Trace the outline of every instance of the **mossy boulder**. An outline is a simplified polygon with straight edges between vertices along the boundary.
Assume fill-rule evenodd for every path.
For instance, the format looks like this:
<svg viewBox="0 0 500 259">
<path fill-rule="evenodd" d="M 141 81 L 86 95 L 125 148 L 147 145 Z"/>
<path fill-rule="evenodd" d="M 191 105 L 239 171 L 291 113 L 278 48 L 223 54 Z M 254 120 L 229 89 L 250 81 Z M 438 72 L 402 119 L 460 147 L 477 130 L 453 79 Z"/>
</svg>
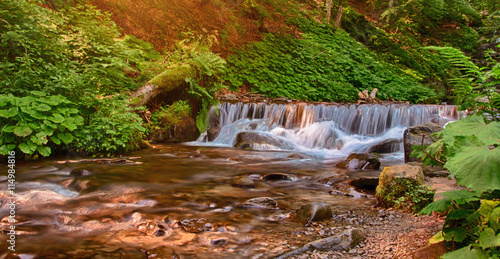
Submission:
<svg viewBox="0 0 500 259">
<path fill-rule="evenodd" d="M 385 167 L 379 178 L 379 183 L 376 189 L 376 197 L 381 205 L 387 207 L 393 207 L 407 211 L 417 212 L 432 201 L 434 193 L 430 189 L 423 185 L 424 181 L 424 175 L 421 167 L 408 165 L 399 165 L 397 166 Z"/>
</svg>

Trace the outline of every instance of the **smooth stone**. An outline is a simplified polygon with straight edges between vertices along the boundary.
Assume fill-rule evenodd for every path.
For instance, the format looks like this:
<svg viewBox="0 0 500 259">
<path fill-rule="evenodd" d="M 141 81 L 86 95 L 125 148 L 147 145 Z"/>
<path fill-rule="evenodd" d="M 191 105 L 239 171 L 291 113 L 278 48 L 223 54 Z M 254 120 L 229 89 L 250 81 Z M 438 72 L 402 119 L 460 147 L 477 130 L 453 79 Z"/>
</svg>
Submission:
<svg viewBox="0 0 500 259">
<path fill-rule="evenodd" d="M 232 184 L 233 187 L 246 188 L 255 188 L 256 186 L 256 182 L 255 184 L 254 180 L 247 176 L 238 176 L 233 179 Z"/>
<path fill-rule="evenodd" d="M 89 171 L 85 169 L 77 168 L 78 169 L 74 169 L 70 172 L 70 176 L 77 177 L 87 176 L 90 175 L 90 171 Z"/>
<path fill-rule="evenodd" d="M 339 168 L 354 170 L 358 170 L 371 169 L 377 170 L 380 168 L 380 164 L 381 164 L 377 156 L 373 154 L 363 153 L 362 154 L 352 153 L 343 161 L 336 165 Z"/>
<path fill-rule="evenodd" d="M 423 145 L 430 145 L 438 140 L 428 135 L 443 130 L 443 127 L 440 126 L 431 122 L 428 122 L 423 124 L 411 127 L 405 130 L 403 134 L 404 152 L 404 162 L 422 162 L 421 159 L 414 157 L 410 157 L 410 155 L 413 151 L 412 146 L 417 145 L 422 145 L 422 136 L 425 135 Z"/>
<path fill-rule="evenodd" d="M 279 209 L 279 206 L 277 202 L 273 199 L 269 197 L 259 197 L 257 198 L 253 198 L 246 201 L 238 205 L 238 207 L 243 208 L 247 208 L 266 209 Z"/>
<path fill-rule="evenodd" d="M 362 229 L 356 228 L 352 228 L 333 236 L 313 241 L 309 243 L 298 249 L 289 252 L 279 256 L 274 259 L 282 259 L 303 254 L 309 251 L 319 250 L 322 251 L 341 251 L 353 248 L 358 245 L 365 240 L 365 237 Z"/>
<path fill-rule="evenodd" d="M 212 229 L 212 224 L 208 222 L 205 218 L 194 218 L 192 219 L 187 219 L 179 221 L 181 228 L 188 232 L 193 233 L 199 233 L 204 231 L 208 231 Z"/>
<path fill-rule="evenodd" d="M 304 224 L 308 224 L 312 221 L 321 221 L 323 220 L 332 218 L 332 210 L 330 206 L 324 203 L 312 203 L 303 206 L 297 210 L 295 214 L 294 221 Z"/>
</svg>

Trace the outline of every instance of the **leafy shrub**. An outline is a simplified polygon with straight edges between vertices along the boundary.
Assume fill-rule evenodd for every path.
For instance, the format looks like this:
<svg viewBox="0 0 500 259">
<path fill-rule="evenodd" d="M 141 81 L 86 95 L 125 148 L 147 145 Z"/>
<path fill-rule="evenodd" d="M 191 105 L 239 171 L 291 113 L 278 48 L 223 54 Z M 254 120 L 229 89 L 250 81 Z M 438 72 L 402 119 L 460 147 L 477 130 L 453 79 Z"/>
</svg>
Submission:
<svg viewBox="0 0 500 259">
<path fill-rule="evenodd" d="M 68 149 L 79 147 L 90 153 L 108 154 L 129 150 L 141 135 L 136 133 L 142 131 L 138 117 L 128 109 L 123 98 L 110 98 L 119 92 L 134 89 L 138 86 L 132 75 L 139 73 L 138 67 L 142 67 L 156 54 L 149 45 L 131 37 L 120 38 L 120 33 L 108 14 L 104 14 L 93 7 L 80 5 L 70 8 L 56 11 L 44 8 L 31 1 L 0 1 L 0 11 L 2 18 L 0 25 L 0 84 L 2 109 L 0 120 L 2 126 L 0 152 L 4 153 L 15 148 L 28 155 L 50 155 L 55 149 Z"/>
<path fill-rule="evenodd" d="M 235 50 L 235 53 L 226 59 L 230 65 L 228 72 L 224 77 L 231 89 L 236 89 L 244 85 L 252 86 L 254 90 L 272 97 L 282 96 L 292 98 L 315 101 L 357 101 L 357 92 L 367 89 L 379 88 L 379 98 L 384 99 L 391 97 L 398 100 L 408 100 L 414 102 L 422 101 L 434 95 L 433 91 L 421 85 L 417 79 L 399 69 L 381 61 L 362 45 L 356 42 L 346 33 L 342 30 L 333 31 L 333 27 L 323 25 L 304 19 L 298 18 L 292 21 L 304 32 L 301 39 L 271 34 L 266 34 L 263 41 L 252 44 L 243 49 Z"/>
<path fill-rule="evenodd" d="M 162 136 L 167 136 L 170 129 L 176 125 L 181 124 L 187 118 L 191 117 L 191 108 L 187 101 L 180 100 L 176 102 L 171 105 L 165 107 L 161 107 L 151 116 L 151 120 L 146 126 L 149 133 L 150 139 L 155 140 L 162 139 Z"/>
<path fill-rule="evenodd" d="M 222 83 L 222 76 L 226 70 L 226 61 L 218 55 L 210 51 L 208 43 L 201 38 L 189 37 L 186 39 L 178 42 L 175 51 L 171 52 L 164 58 L 158 60 L 150 65 L 147 76 L 151 77 L 156 74 L 158 74 L 170 67 L 179 66 L 179 64 L 188 64 L 191 69 L 189 76 L 185 79 L 188 84 L 188 93 L 194 98 L 200 100 L 201 106 L 196 117 L 196 123 L 200 132 L 204 132 L 207 109 L 216 104 L 215 93 L 226 87 Z"/>
<path fill-rule="evenodd" d="M 418 212 L 427 205 L 432 202 L 433 198 L 434 192 L 427 187 L 419 184 L 414 181 L 409 179 L 399 178 L 395 178 L 393 182 L 388 186 L 384 188 L 377 188 L 377 197 L 383 197 L 383 202 L 385 206 L 393 207 L 400 210 L 414 212 Z"/>
<path fill-rule="evenodd" d="M 16 97 L 11 94 L 7 95 L 0 95 L 0 125 L 2 125 L 0 133 L 0 154 L 5 155 L 17 148 L 23 153 L 29 156 L 36 155 L 48 156 L 52 153 L 52 148 L 64 144 L 69 145 L 75 138 L 75 131 L 79 126 L 83 125 L 83 118 L 78 115 L 79 111 L 74 103 L 68 100 L 64 96 L 58 95 L 49 96 L 41 91 L 31 91 L 29 96 L 23 97 Z"/>
<path fill-rule="evenodd" d="M 125 101 L 119 98 L 100 99 L 97 103 L 95 112 L 91 113 L 88 117 L 84 127 L 77 132 L 77 140 L 74 145 L 78 151 L 83 151 L 84 153 L 102 156 L 110 156 L 116 153 L 122 153 L 139 148 L 139 144 L 143 137 L 143 133 L 145 130 L 142 126 L 142 119 L 127 106 Z"/>
<path fill-rule="evenodd" d="M 498 91 L 496 87 L 496 81 L 489 81 L 500 79 L 500 68 L 495 61 L 487 72 L 482 71 L 475 66 L 461 53 L 452 49 L 436 49 L 442 53 L 456 66 L 462 71 L 463 75 L 453 79 L 457 86 L 456 96 L 461 108 L 468 108 L 473 115 L 449 124 L 442 132 L 436 133 L 443 139 L 426 148 L 426 153 L 418 149 L 413 154 L 421 157 L 431 155 L 431 159 L 424 160 L 425 164 L 433 160 L 443 164 L 457 179 L 457 183 L 473 190 L 466 190 L 444 193 L 446 198 L 430 204 L 423 209 L 421 213 L 429 214 L 435 211 L 449 211 L 443 229 L 434 237 L 433 242 L 447 241 L 460 248 L 453 252 L 446 254 L 443 258 L 498 258 L 500 245 L 500 209 L 498 200 L 500 189 L 500 133 L 500 118 L 499 114 L 500 106 L 497 100 Z M 479 98 L 486 98 L 487 102 Z"/>
</svg>

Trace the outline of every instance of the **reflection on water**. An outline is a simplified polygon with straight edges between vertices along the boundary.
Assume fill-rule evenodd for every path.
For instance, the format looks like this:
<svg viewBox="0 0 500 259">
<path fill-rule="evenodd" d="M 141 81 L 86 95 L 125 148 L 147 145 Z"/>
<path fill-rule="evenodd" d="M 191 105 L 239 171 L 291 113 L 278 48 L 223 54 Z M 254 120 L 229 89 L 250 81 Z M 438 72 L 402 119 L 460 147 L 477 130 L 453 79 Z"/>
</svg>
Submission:
<svg viewBox="0 0 500 259">
<path fill-rule="evenodd" d="M 16 180 L 18 196 L 16 214 L 18 235 L 16 241 L 16 253 L 30 255 L 36 258 L 115 258 L 120 255 L 129 258 L 171 258 L 175 253 L 183 258 L 266 258 L 278 255 L 313 238 L 313 234 L 301 233 L 308 228 L 288 220 L 289 214 L 307 203 L 324 202 L 330 205 L 337 213 L 369 211 L 374 202 L 373 198 L 354 198 L 341 195 L 331 195 L 327 179 L 344 179 L 346 171 L 334 168 L 335 160 L 330 161 L 290 152 L 262 151 L 247 151 L 226 147 L 201 147 L 181 145 L 160 145 L 152 149 L 134 153 L 129 156 L 140 157 L 141 164 L 56 163 L 69 158 L 56 158 L 33 162 L 21 162 L 17 163 Z M 279 209 L 258 209 L 237 207 L 245 201 L 256 197 L 269 197 L 278 203 Z M 247 189 L 233 187 L 231 183 L 234 177 L 240 175 L 248 176 L 257 182 L 256 188 Z M 7 179 L 1 180 L 3 201 L 0 210 L 4 232 L 10 226 L 7 221 L 8 207 L 5 203 Z M 322 235 L 328 236 L 344 223 L 331 220 L 321 225 Z M 271 173 L 281 173 L 292 176 L 284 181 L 278 177 L 262 177 Z M 87 169 L 86 174 L 71 173 L 74 168 Z M 7 237 L 2 234 L 0 244 L 5 247 Z M 369 171 L 363 174 L 378 175 L 380 171 Z M 7 167 L 2 165 L 1 170 L 6 172 Z"/>
</svg>

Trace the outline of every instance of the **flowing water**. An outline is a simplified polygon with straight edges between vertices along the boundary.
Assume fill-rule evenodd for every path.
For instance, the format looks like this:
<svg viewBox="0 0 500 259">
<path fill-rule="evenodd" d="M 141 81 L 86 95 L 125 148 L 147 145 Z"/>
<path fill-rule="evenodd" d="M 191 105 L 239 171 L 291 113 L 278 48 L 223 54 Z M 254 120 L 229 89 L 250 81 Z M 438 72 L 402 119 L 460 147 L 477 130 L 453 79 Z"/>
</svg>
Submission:
<svg viewBox="0 0 500 259">
<path fill-rule="evenodd" d="M 409 126 L 432 120 L 442 123 L 458 118 L 452 106 L 365 105 L 357 106 L 336 106 L 293 104 L 282 105 L 250 104 L 222 104 L 217 113 L 213 110 L 210 125 L 221 129 L 219 135 L 211 142 L 206 142 L 207 134 L 203 134 L 198 141 L 187 144 L 157 145 L 153 149 L 134 152 L 123 158 L 104 163 L 76 157 L 54 157 L 33 162 L 16 161 L 16 253 L 8 250 L 7 235 L 0 235 L 0 258 L 171 258 L 176 255 L 180 258 L 270 258 L 319 237 L 331 235 L 347 225 L 358 223 L 370 215 L 375 200 L 370 193 L 351 196 L 329 194 L 332 186 L 350 177 L 377 176 L 381 170 L 350 171 L 335 168 L 335 164 L 351 152 L 367 150 L 378 143 L 389 143 L 391 152 L 382 157 L 382 166 L 402 163 L 400 144 L 403 130 Z M 335 219 L 306 226 L 289 220 L 291 213 L 305 204 L 323 202 L 333 207 Z M 8 221 L 9 209 L 7 189 L 7 166 L 2 165 L 1 188 L 0 226 L 6 234 L 12 225 Z M 278 208 L 246 208 L 239 205 L 249 199 L 268 196 L 278 202 Z M 245 146 L 253 150 L 232 147 L 241 132 L 256 134 L 259 141 Z M 247 189 L 234 187 L 230 184 L 236 176 L 247 176 L 256 182 L 256 188 Z"/>
</svg>

